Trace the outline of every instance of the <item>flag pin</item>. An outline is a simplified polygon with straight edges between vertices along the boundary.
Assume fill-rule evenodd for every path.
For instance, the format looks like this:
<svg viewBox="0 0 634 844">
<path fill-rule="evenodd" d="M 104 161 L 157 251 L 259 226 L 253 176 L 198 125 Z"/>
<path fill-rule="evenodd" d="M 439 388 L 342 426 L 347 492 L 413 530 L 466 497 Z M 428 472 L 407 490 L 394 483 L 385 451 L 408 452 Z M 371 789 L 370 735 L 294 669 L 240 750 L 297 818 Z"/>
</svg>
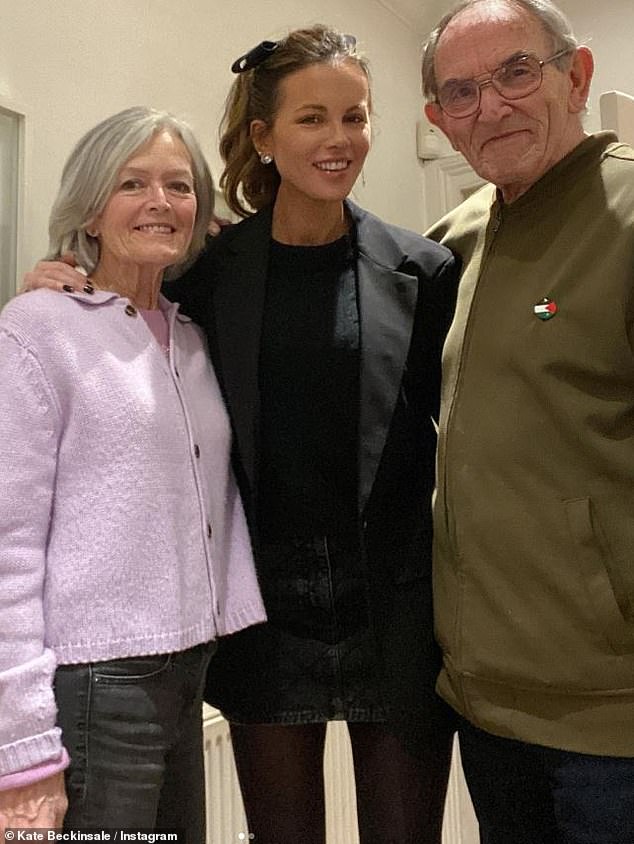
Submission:
<svg viewBox="0 0 634 844">
<path fill-rule="evenodd" d="M 545 321 L 554 317 L 558 311 L 558 305 L 552 300 L 545 297 L 538 303 L 533 306 L 533 313 L 541 320 Z"/>
</svg>

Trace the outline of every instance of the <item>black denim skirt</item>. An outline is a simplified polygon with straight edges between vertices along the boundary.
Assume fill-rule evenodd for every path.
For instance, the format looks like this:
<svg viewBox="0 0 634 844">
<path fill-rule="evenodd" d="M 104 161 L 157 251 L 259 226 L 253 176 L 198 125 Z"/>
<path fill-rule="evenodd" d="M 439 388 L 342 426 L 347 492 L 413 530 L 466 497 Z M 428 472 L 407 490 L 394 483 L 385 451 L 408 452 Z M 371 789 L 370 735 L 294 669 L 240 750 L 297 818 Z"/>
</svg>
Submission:
<svg viewBox="0 0 634 844">
<path fill-rule="evenodd" d="M 310 538 L 296 538 L 264 545 L 258 552 L 258 574 L 269 621 L 222 639 L 209 670 L 205 698 L 231 721 L 237 723 L 271 723 L 298 724 L 339 720 L 363 722 L 381 722 L 386 720 L 385 708 L 381 699 L 376 642 L 369 623 L 367 575 L 361 553 L 355 543 L 322 536 Z"/>
</svg>

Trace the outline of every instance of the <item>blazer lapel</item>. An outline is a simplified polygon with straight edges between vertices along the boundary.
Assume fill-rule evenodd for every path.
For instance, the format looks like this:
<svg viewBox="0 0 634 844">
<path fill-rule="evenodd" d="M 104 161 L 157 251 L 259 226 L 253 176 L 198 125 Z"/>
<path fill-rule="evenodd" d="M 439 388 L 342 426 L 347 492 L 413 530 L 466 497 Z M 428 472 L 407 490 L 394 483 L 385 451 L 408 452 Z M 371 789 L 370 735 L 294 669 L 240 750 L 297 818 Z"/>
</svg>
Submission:
<svg viewBox="0 0 634 844">
<path fill-rule="evenodd" d="M 219 272 L 213 291 L 213 306 L 215 321 L 215 334 L 223 387 L 241 461 L 252 491 L 255 491 L 256 457 L 258 431 L 259 399 L 258 371 L 262 322 L 266 290 L 266 284 L 271 226 L 271 209 L 266 209 L 246 220 L 227 233 L 225 242 L 220 244 Z"/>
<path fill-rule="evenodd" d="M 380 221 L 350 203 L 346 203 L 356 225 L 359 254 L 358 266 L 359 308 L 361 326 L 359 508 L 363 512 L 371 493 L 395 407 L 409 347 L 418 291 L 417 277 L 397 271 L 406 257 Z M 255 490 L 259 407 L 258 373 L 262 322 L 266 290 L 272 209 L 268 208 L 241 223 L 224 237 L 213 295 L 216 340 L 220 374 L 242 464 L 252 491 Z"/>
<path fill-rule="evenodd" d="M 359 254 L 358 270 L 359 304 L 361 332 L 360 411 L 359 509 L 362 513 L 371 493 L 396 404 L 409 348 L 418 292 L 418 278 L 398 271 L 405 258 L 398 245 L 378 220 L 353 206 L 348 206 L 356 222 Z"/>
</svg>

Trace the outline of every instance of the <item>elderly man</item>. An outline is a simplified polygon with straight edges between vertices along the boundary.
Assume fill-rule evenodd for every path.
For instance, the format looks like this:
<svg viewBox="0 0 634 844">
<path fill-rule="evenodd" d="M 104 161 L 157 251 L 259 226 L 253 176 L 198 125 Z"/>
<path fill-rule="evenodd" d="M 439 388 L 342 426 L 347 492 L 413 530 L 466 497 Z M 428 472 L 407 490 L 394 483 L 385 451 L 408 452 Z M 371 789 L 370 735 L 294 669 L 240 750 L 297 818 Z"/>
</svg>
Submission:
<svg viewBox="0 0 634 844">
<path fill-rule="evenodd" d="M 445 350 L 436 511 L 435 593 L 438 636 L 445 654 L 438 690 L 462 717 L 460 733 L 464 767 L 486 844 L 633 844 L 634 833 L 634 151 L 609 132 L 586 136 L 581 125 L 593 69 L 591 51 L 578 45 L 563 14 L 547 0 L 469 0 L 443 19 L 426 44 L 423 69 L 427 114 L 483 178 L 492 182 L 440 222 L 431 235 L 463 255 L 465 269 L 454 323 Z"/>
</svg>

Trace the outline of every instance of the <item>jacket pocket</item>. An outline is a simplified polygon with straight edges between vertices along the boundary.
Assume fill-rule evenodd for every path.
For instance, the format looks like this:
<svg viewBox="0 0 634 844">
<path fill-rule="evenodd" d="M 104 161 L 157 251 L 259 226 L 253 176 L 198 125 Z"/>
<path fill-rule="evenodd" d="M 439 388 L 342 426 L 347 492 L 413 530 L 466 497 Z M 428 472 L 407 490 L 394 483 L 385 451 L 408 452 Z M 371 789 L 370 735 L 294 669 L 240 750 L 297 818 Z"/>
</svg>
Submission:
<svg viewBox="0 0 634 844">
<path fill-rule="evenodd" d="M 634 649 L 634 627 L 627 623 L 624 613 L 630 602 L 616 562 L 613 558 L 603 531 L 589 497 L 564 501 L 570 532 L 578 552 L 578 556 L 587 585 L 588 595 L 601 631 L 616 654 L 632 653 Z"/>
</svg>

